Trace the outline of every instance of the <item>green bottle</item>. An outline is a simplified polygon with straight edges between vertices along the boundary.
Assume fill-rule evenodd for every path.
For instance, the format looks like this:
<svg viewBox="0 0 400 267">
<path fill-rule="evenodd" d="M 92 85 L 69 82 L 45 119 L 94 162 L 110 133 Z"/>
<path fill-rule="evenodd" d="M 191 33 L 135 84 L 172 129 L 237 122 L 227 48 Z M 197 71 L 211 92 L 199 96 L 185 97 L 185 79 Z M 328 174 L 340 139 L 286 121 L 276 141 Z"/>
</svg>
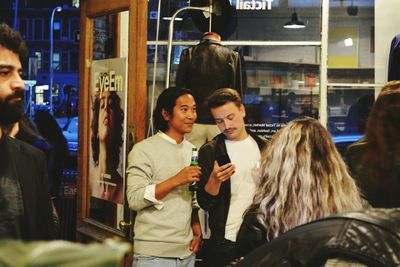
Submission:
<svg viewBox="0 0 400 267">
<path fill-rule="evenodd" d="M 198 159 L 198 153 L 197 148 L 192 148 L 192 153 L 190 166 L 199 166 Z M 199 187 L 198 183 L 196 182 L 192 182 L 194 183 L 189 184 L 189 191 L 198 191 Z"/>
</svg>

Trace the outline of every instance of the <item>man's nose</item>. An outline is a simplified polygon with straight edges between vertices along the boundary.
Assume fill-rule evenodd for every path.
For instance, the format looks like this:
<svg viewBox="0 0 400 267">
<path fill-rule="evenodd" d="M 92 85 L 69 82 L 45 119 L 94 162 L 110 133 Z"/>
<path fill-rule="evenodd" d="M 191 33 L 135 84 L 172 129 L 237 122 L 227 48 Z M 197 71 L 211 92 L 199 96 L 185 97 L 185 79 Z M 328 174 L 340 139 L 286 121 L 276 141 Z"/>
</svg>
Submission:
<svg viewBox="0 0 400 267">
<path fill-rule="evenodd" d="M 11 86 L 13 90 L 24 90 L 25 88 L 25 84 L 20 75 L 18 74 L 16 74 L 14 79 L 11 82 Z"/>
<path fill-rule="evenodd" d="M 192 111 L 194 110 L 190 111 L 187 113 L 187 118 L 190 118 L 191 119 L 196 117 L 197 115 L 196 111 Z"/>
<path fill-rule="evenodd" d="M 230 128 L 230 124 L 228 120 L 224 120 L 223 123 L 224 129 L 229 129 Z"/>
</svg>

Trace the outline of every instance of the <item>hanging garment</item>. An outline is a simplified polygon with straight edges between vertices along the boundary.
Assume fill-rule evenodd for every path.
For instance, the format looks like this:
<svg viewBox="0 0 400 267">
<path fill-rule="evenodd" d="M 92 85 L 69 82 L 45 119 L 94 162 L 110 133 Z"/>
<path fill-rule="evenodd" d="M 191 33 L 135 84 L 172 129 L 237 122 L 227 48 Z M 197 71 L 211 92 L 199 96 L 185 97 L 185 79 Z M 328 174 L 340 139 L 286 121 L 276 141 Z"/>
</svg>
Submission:
<svg viewBox="0 0 400 267">
<path fill-rule="evenodd" d="M 221 88 L 229 88 L 236 89 L 242 96 L 242 74 L 241 61 L 239 53 L 221 45 L 219 35 L 215 33 L 205 33 L 198 45 L 183 50 L 181 54 L 177 73 L 176 82 L 176 87 L 184 87 L 192 90 L 196 100 L 198 117 L 196 123 L 205 124 L 215 124 L 208 109 L 204 103 L 207 97 L 214 91 Z"/>
</svg>

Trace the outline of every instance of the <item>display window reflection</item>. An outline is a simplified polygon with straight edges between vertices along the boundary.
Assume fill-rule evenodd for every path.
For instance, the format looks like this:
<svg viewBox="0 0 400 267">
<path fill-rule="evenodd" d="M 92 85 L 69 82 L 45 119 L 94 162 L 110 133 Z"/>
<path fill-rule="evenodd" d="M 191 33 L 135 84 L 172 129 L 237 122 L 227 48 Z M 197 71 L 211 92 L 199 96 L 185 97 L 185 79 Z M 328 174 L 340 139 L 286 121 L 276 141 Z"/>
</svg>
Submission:
<svg viewBox="0 0 400 267">
<path fill-rule="evenodd" d="M 355 134 L 350 139 L 356 141 L 363 133 L 363 123 L 357 121 L 366 119 L 371 101 L 379 87 L 375 82 L 375 2 L 371 0 L 337 1 L 328 1 L 329 16 L 328 31 L 328 54 L 327 61 L 321 62 L 322 1 L 316 0 L 300 1 L 296 0 L 280 1 L 272 1 L 270 10 L 260 10 L 242 0 L 228 1 L 234 13 L 234 31 L 222 33 L 222 44 L 240 53 L 243 65 L 243 99 L 247 112 L 246 120 L 249 127 L 264 137 L 269 138 L 278 129 L 294 118 L 305 115 L 321 119 L 320 109 L 326 110 L 326 126 L 334 137 Z M 155 80 L 155 95 L 165 88 L 166 62 L 169 18 L 180 8 L 189 6 L 187 1 L 173 0 L 161 2 L 161 13 L 158 14 L 158 2 L 149 0 L 149 25 L 148 38 L 149 42 L 148 51 L 149 80 L 152 81 L 155 45 L 158 45 L 158 65 Z M 174 25 L 170 79 L 170 85 L 174 85 L 180 55 L 185 48 L 197 45 L 202 32 L 196 24 L 196 18 L 186 11 L 178 15 L 179 19 Z M 306 27 L 295 29 L 290 29 L 282 27 L 292 18 L 294 13 L 299 21 Z M 325 89 L 326 101 L 323 107 L 320 106 L 321 88 L 321 75 L 326 75 Z M 159 43 L 155 42 L 158 15 L 160 14 Z M 355 115 L 358 106 L 365 107 L 360 115 Z M 320 68 L 326 68 L 326 73 L 322 73 Z M 149 82 L 149 92 L 153 90 Z"/>
</svg>

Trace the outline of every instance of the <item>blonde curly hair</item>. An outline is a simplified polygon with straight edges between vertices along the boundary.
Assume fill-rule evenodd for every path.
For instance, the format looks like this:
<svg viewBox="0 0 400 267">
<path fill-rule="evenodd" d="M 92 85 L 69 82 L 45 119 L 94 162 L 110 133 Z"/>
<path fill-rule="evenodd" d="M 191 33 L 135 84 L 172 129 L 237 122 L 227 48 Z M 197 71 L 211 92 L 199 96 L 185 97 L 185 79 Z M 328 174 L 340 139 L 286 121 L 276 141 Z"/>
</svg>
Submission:
<svg viewBox="0 0 400 267">
<path fill-rule="evenodd" d="M 261 166 L 262 176 L 254 197 L 252 206 L 259 207 L 258 219 L 265 227 L 268 241 L 275 238 L 281 234 L 297 226 L 325 216 L 342 212 L 362 209 L 362 199 L 358 187 L 349 173 L 346 165 L 337 150 L 328 131 L 316 120 L 312 118 L 306 117 L 291 121 L 286 126 L 276 133 L 262 153 L 262 162 Z"/>
</svg>

